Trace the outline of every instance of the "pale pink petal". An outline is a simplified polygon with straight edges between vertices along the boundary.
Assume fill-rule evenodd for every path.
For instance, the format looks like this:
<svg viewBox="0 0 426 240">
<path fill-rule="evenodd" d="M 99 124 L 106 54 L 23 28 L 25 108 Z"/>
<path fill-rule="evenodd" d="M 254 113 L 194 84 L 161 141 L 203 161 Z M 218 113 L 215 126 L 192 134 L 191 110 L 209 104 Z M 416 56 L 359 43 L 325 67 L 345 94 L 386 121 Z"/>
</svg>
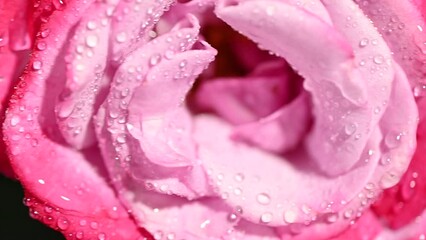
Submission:
<svg viewBox="0 0 426 240">
<path fill-rule="evenodd" d="M 76 149 L 80 149 L 88 147 L 92 145 L 97 141 L 93 129 L 92 116 L 99 106 L 99 98 L 104 98 L 105 85 L 109 82 L 105 73 L 107 62 L 109 29 L 110 27 L 110 19 L 97 20 L 105 16 L 105 11 L 112 6 L 102 3 L 95 3 L 87 10 L 92 13 L 85 15 L 80 21 L 75 31 L 75 34 L 69 46 L 68 50 L 66 70 L 66 79 L 65 86 L 60 96 L 56 109 L 57 124 L 66 142 Z"/>
<path fill-rule="evenodd" d="M 222 78 L 207 80 L 201 83 L 195 94 L 193 101 L 197 110 L 204 111 L 212 111 L 233 124 L 251 123 L 269 115 L 291 100 L 294 94 L 289 90 L 292 86 L 291 81 L 298 80 L 285 63 L 281 62 L 270 62 L 259 66 L 249 75 L 245 77 L 235 78 Z"/>
<path fill-rule="evenodd" d="M 278 240 L 282 239 L 274 228 L 257 224 L 254 224 L 250 222 L 244 220 L 240 220 L 237 226 L 235 226 L 233 230 L 228 233 L 228 234 L 223 236 L 221 239 L 226 240 L 236 240 L 240 239 L 249 240 Z"/>
<path fill-rule="evenodd" d="M 378 117 L 373 121 L 372 103 L 367 98 L 366 81 L 360 73 L 357 67 L 350 45 L 341 34 L 317 18 L 302 9 L 278 2 L 272 1 L 267 4 L 256 1 L 248 1 L 235 6 L 221 6 L 216 10 L 219 17 L 264 47 L 284 57 L 305 79 L 304 86 L 313 94 L 315 122 L 313 130 L 307 142 L 310 152 L 323 171 L 333 175 L 349 170 L 358 161 L 368 139 L 369 133 L 361 135 L 359 139 L 354 139 L 344 133 L 345 126 L 356 123 L 359 131 L 367 130 L 377 122 Z M 387 99 L 389 90 L 385 90 L 379 95 L 378 100 Z M 328 36 L 327 38 L 312 38 L 312 33 Z M 351 144 L 352 152 L 344 150 Z M 298 27 L 301 31 L 293 32 L 294 26 Z M 252 17 L 256 17 L 258 21 L 251 21 Z M 281 15 L 276 12 L 286 12 L 287 14 Z M 389 75 L 385 73 L 384 80 Z M 388 85 L 389 80 L 383 82 Z M 388 57 L 385 52 L 383 57 Z M 335 120 L 331 125 L 330 120 Z M 348 115 L 348 111 L 353 113 Z"/>
<path fill-rule="evenodd" d="M 155 25 L 160 19 L 163 13 L 168 10 L 174 1 L 172 0 L 151 1 L 141 0 L 135 0 L 133 1 L 118 1 L 118 5 L 115 9 L 111 7 L 112 8 L 107 9 L 107 15 L 112 16 L 113 17 L 112 28 L 113 33 L 111 38 L 112 46 L 112 56 L 115 61 L 120 60 L 134 50 L 147 42 L 151 38 L 150 33 Z"/>
<path fill-rule="evenodd" d="M 292 150 L 298 146 L 302 141 L 309 129 L 311 121 L 309 96 L 305 93 L 303 93 L 290 103 L 282 107 L 272 114 L 265 118 L 261 119 L 257 122 L 242 125 L 235 128 L 232 138 L 238 141 L 242 141 L 266 150 L 280 154 Z"/>
<path fill-rule="evenodd" d="M 238 219 L 230 217 L 232 209 L 228 206 L 219 198 L 207 198 L 194 201 L 189 201 L 183 198 L 150 192 L 141 190 L 140 186 L 135 188 L 131 188 L 124 193 L 124 197 L 131 203 L 132 209 L 136 214 L 136 218 L 151 232 L 156 239 L 185 239 L 189 240 L 208 239 L 221 239 L 238 223 Z"/>
</svg>

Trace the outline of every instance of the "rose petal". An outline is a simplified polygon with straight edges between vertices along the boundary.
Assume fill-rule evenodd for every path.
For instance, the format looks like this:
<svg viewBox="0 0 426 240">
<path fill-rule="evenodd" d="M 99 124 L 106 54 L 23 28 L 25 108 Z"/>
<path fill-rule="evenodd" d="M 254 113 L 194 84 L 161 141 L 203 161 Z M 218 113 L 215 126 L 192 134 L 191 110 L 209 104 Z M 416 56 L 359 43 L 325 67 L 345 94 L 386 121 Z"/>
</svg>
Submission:
<svg viewBox="0 0 426 240">
<path fill-rule="evenodd" d="M 227 240 L 243 239 L 248 240 L 277 240 L 281 239 L 274 228 L 261 225 L 257 224 L 254 224 L 244 220 L 241 220 L 228 235 L 223 236 L 222 239 Z"/>
<path fill-rule="evenodd" d="M 392 228 L 400 228 L 414 220 L 426 208 L 426 172 L 424 166 L 426 160 L 424 152 L 424 146 L 426 146 L 425 132 L 426 122 L 425 113 L 426 101 L 422 99 L 417 102 L 420 112 L 420 121 L 417 133 L 417 148 L 412 160 L 407 170 L 398 185 L 387 190 L 383 194 L 374 205 L 374 210 L 379 216 L 383 217 Z"/>
<path fill-rule="evenodd" d="M 385 229 L 381 232 L 380 233 L 375 240 L 397 240 L 401 239 L 414 240 L 424 239 L 426 235 L 426 213 L 424 210 L 423 213 L 417 217 L 417 218 L 410 222 L 405 226 L 401 228 L 395 230 L 393 229 Z"/>
<path fill-rule="evenodd" d="M 309 99 L 306 93 L 300 95 L 289 104 L 281 108 L 269 116 L 257 122 L 245 124 L 236 128 L 235 129 L 232 137 L 236 140 L 246 142 L 266 150 L 280 154 L 292 150 L 298 146 L 309 129 L 311 121 Z"/>
<path fill-rule="evenodd" d="M 238 223 L 238 219 L 230 219 L 229 213 L 233 211 L 220 199 L 216 198 L 208 198 L 195 201 L 189 201 L 183 198 L 150 192 L 141 190 L 139 186 L 138 188 L 129 188 L 127 193 L 125 193 L 125 198 L 132 203 L 132 207 L 139 221 L 145 223 L 144 226 L 153 234 L 154 238 L 184 239 L 193 240 L 214 238 L 219 239 L 223 236 Z"/>
<path fill-rule="evenodd" d="M 223 78 L 207 80 L 201 83 L 200 87 L 198 88 L 192 101 L 198 111 L 213 111 L 224 119 L 236 125 L 256 121 L 259 119 L 267 116 L 288 102 L 292 97 L 289 88 L 294 76 L 283 62 L 270 62 L 265 64 L 261 64 L 253 73 L 246 77 L 236 78 Z"/>
<path fill-rule="evenodd" d="M 377 1 L 371 1 L 366 4 L 358 4 L 364 12 L 372 21 L 388 44 L 394 54 L 394 59 L 401 65 L 408 76 L 411 86 L 415 87 L 415 94 L 419 96 L 424 94 L 426 74 L 426 35 L 424 31 L 426 31 L 425 21 L 419 10 L 414 4 L 415 1 L 402 1 L 381 0 Z M 374 39 L 369 39 L 370 46 Z"/>
<path fill-rule="evenodd" d="M 112 42 L 113 60 L 119 60 L 134 50 L 140 45 L 145 44 L 150 38 L 149 32 L 151 31 L 162 15 L 166 11 L 170 8 L 170 5 L 175 1 L 171 0 L 150 1 L 137 0 L 133 1 L 119 1 L 118 5 L 115 9 L 111 8 L 107 10 L 107 14 L 113 17 L 113 35 Z"/>
<path fill-rule="evenodd" d="M 92 126 L 92 116 L 96 111 L 100 104 L 99 100 L 105 98 L 105 94 L 104 90 L 108 83 L 108 79 L 104 74 L 107 62 L 108 44 L 110 21 L 109 19 L 98 20 L 105 16 L 105 11 L 112 6 L 102 3 L 94 3 L 87 11 L 91 13 L 83 16 L 76 28 L 74 37 L 68 49 L 66 77 L 65 87 L 62 91 L 62 97 L 56 107 L 56 116 L 58 125 L 62 135 L 69 144 L 76 149 L 80 149 L 88 147 L 92 145 L 96 142 L 95 134 Z"/>
<path fill-rule="evenodd" d="M 61 7 L 61 12 L 53 12 L 48 22 L 42 27 L 42 31 L 49 30 L 49 36 L 40 34 L 35 44 L 46 41 L 46 48 L 43 52 L 32 55 L 28 70 L 23 76 L 10 102 L 10 106 L 4 126 L 4 133 L 7 138 L 8 151 L 14 171 L 25 188 L 28 197 L 27 202 L 37 202 L 33 204 L 27 203 L 30 207 L 33 216 L 51 227 L 60 231 L 69 239 L 73 239 L 75 234 L 84 234 L 86 238 L 107 237 L 122 239 L 134 239 L 142 235 L 116 197 L 113 191 L 95 167 L 87 159 L 95 160 L 100 158 L 89 150 L 85 152 L 77 152 L 63 146 L 51 126 L 51 119 L 46 119 L 46 111 L 50 111 L 52 116 L 54 100 L 49 99 L 57 97 L 60 82 L 51 83 L 57 79 L 54 70 L 63 73 L 60 67 L 65 65 L 60 50 L 64 47 L 67 36 L 74 24 L 78 21 L 85 10 L 89 8 L 91 1 L 72 1 Z M 14 140 L 14 135 L 19 135 L 22 140 Z"/>
<path fill-rule="evenodd" d="M 181 99 L 190 86 L 187 81 L 191 82 L 192 74 L 199 73 L 212 58 L 216 52 L 204 44 L 200 50 L 195 49 L 190 50 L 194 45 L 199 29 L 198 20 L 192 16 L 188 16 L 169 32 L 148 43 L 128 56 L 116 73 L 109 96 L 100 110 L 97 117 L 98 125 L 97 133 L 100 141 L 100 145 L 111 173 L 115 176 L 123 176 L 130 175 L 135 181 L 155 186 L 154 191 L 174 193 L 192 198 L 198 195 L 205 196 L 210 190 L 206 182 L 201 180 L 206 178 L 198 163 L 192 167 L 194 156 L 180 156 L 178 155 L 192 151 L 193 146 L 179 143 L 178 138 L 185 139 L 185 133 L 179 133 L 179 128 L 188 124 L 184 118 L 175 118 L 179 115 L 185 116 L 185 112 L 168 111 L 178 109 Z M 164 137 L 170 137 L 176 146 L 172 146 L 164 142 Z M 191 167 L 169 168 L 171 166 L 186 166 L 189 158 L 191 162 Z M 163 123 L 168 129 L 163 132 L 157 132 Z M 110 160 L 117 159 L 120 165 Z M 176 151 L 173 147 L 183 148 Z M 190 142 L 189 138 L 182 143 Z M 146 129 L 147 124 L 153 125 Z M 155 109 L 150 105 L 155 103 Z M 166 89 L 169 94 L 164 94 Z M 198 181 L 192 181 L 195 177 Z"/>
</svg>

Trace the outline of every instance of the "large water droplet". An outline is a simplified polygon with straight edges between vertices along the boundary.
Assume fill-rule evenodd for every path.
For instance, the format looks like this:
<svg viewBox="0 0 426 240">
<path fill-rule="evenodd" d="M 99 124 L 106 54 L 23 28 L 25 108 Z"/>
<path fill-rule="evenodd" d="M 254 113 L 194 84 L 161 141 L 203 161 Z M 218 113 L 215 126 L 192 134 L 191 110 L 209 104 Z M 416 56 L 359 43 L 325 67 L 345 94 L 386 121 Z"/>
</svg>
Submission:
<svg viewBox="0 0 426 240">
<path fill-rule="evenodd" d="M 403 134 L 399 132 L 398 132 L 391 131 L 387 133 L 384 140 L 387 147 L 391 149 L 398 147 L 400 145 Z"/>
<path fill-rule="evenodd" d="M 359 46 L 362 48 L 367 46 L 369 42 L 370 41 L 366 38 L 362 38 L 359 42 Z"/>
<path fill-rule="evenodd" d="M 55 8 L 56 9 L 61 11 L 62 10 L 65 8 L 65 0 L 52 0 L 53 5 Z"/>
<path fill-rule="evenodd" d="M 389 188 L 395 185 L 399 182 L 399 178 L 394 172 L 390 171 L 388 172 L 386 172 L 382 177 L 380 181 L 380 186 L 385 189 L 388 188 Z"/>
<path fill-rule="evenodd" d="M 151 66 L 154 66 L 158 64 L 161 60 L 161 55 L 159 54 L 155 54 L 152 56 L 151 57 L 149 62 Z"/>
<path fill-rule="evenodd" d="M 351 135 L 355 133 L 357 129 L 357 125 L 353 123 L 350 123 L 346 125 L 344 131 L 345 129 L 345 133 L 348 135 Z"/>
<path fill-rule="evenodd" d="M 295 222 L 297 217 L 297 213 L 295 211 L 289 210 L 290 211 L 286 211 L 284 214 L 284 221 L 288 223 L 293 223 Z"/>
<path fill-rule="evenodd" d="M 70 224 L 69 225 L 69 221 L 65 218 L 63 217 L 59 217 L 57 221 L 57 225 L 59 229 L 64 230 L 68 229 Z"/>
<path fill-rule="evenodd" d="M 38 42 L 36 46 L 39 51 L 42 51 L 46 49 L 46 43 L 44 42 Z"/>
<path fill-rule="evenodd" d="M 244 179 L 244 175 L 241 173 L 237 173 L 234 177 L 235 181 L 240 182 L 242 182 Z"/>
<path fill-rule="evenodd" d="M 374 63 L 378 64 L 382 64 L 384 61 L 384 57 L 381 55 L 376 55 L 378 56 L 374 56 L 373 59 Z"/>
<path fill-rule="evenodd" d="M 10 120 L 10 125 L 12 126 L 16 126 L 20 121 L 20 117 L 16 115 L 13 115 Z"/>
<path fill-rule="evenodd" d="M 32 69 L 38 71 L 36 70 L 40 70 L 42 66 L 42 62 L 37 60 L 33 62 L 32 65 Z"/>
<path fill-rule="evenodd" d="M 96 29 L 96 27 L 97 25 L 95 21 L 88 21 L 87 26 L 86 24 L 87 29 L 92 30 Z"/>
<path fill-rule="evenodd" d="M 269 195 L 265 193 L 261 193 L 259 194 L 258 194 L 256 198 L 258 203 L 262 204 L 263 205 L 268 205 L 270 203 L 271 199 Z"/>
<path fill-rule="evenodd" d="M 122 32 L 118 34 L 117 33 L 116 40 L 118 43 L 122 43 L 125 42 L 127 37 L 126 38 L 126 33 L 124 32 Z"/>
<path fill-rule="evenodd" d="M 260 218 L 260 222 L 263 223 L 269 223 L 271 222 L 273 218 L 273 214 L 270 212 L 266 212 L 262 214 Z"/>
<path fill-rule="evenodd" d="M 87 36 L 85 41 L 87 46 L 93 48 L 94 46 L 95 48 L 98 42 L 98 37 L 94 35 L 90 35 L 88 36 Z"/>
</svg>

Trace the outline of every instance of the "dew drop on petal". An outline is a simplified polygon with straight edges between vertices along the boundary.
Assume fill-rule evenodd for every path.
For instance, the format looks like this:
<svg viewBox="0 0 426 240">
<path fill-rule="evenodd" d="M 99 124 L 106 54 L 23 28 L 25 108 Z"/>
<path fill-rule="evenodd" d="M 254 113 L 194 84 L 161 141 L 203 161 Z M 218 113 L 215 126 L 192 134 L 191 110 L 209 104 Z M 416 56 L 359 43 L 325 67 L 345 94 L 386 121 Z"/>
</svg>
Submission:
<svg viewBox="0 0 426 240">
<path fill-rule="evenodd" d="M 361 47 L 362 48 L 367 46 L 369 42 L 370 41 L 366 38 L 362 38 L 359 42 L 359 47 Z"/>
<path fill-rule="evenodd" d="M 69 222 L 66 218 L 62 217 L 59 217 L 57 221 L 57 225 L 59 229 L 64 230 L 68 229 L 69 227 Z"/>
<path fill-rule="evenodd" d="M 76 239 L 80 239 L 79 240 L 84 238 L 84 233 L 80 231 L 78 232 L 76 232 L 75 237 Z"/>
<path fill-rule="evenodd" d="M 262 214 L 260 218 L 260 222 L 263 223 L 269 223 L 271 222 L 273 218 L 273 214 L 269 212 L 266 212 Z"/>
<path fill-rule="evenodd" d="M 155 54 L 152 56 L 151 57 L 149 61 L 150 65 L 153 66 L 157 65 L 161 60 L 161 55 L 159 54 Z"/>
<path fill-rule="evenodd" d="M 284 221 L 288 223 L 294 223 L 296 220 L 297 216 L 296 212 L 295 212 L 291 210 L 287 211 L 284 214 Z"/>
<path fill-rule="evenodd" d="M 40 70 L 42 66 L 42 62 L 37 60 L 33 62 L 32 65 L 32 69 L 35 70 Z"/>
<path fill-rule="evenodd" d="M 234 177 L 235 181 L 240 182 L 242 182 L 244 179 L 244 175 L 241 173 L 237 173 Z"/>
<path fill-rule="evenodd" d="M 398 147 L 400 145 L 402 136 L 402 133 L 394 132 L 395 131 L 391 131 L 387 133 L 384 140 L 386 146 L 391 149 Z"/>
<path fill-rule="evenodd" d="M 394 172 L 390 171 L 384 174 L 380 180 L 380 186 L 385 189 L 388 188 L 389 188 L 397 184 L 399 181 L 400 180 Z"/>
<path fill-rule="evenodd" d="M 269 195 L 265 193 L 261 193 L 257 195 L 256 199 L 258 203 L 264 205 L 268 205 L 270 203 L 271 199 Z"/>
<path fill-rule="evenodd" d="M 98 37 L 94 35 L 91 35 L 87 36 L 85 41 L 87 46 L 91 48 L 96 47 L 96 46 L 98 42 Z"/>
<path fill-rule="evenodd" d="M 377 55 L 376 57 L 375 55 L 373 59 L 374 63 L 378 64 L 382 64 L 384 61 L 384 59 L 382 55 Z"/>
<path fill-rule="evenodd" d="M 86 29 L 92 30 L 96 29 L 97 24 L 95 24 L 97 23 L 93 21 L 89 21 L 86 26 L 88 28 Z"/>
<path fill-rule="evenodd" d="M 356 124 L 352 123 L 350 123 L 346 125 L 345 128 L 345 132 L 347 135 L 351 135 L 354 134 L 357 129 L 357 128 Z"/>
<path fill-rule="evenodd" d="M 38 42 L 36 46 L 37 48 L 37 50 L 42 51 L 46 49 L 46 43 L 44 42 Z"/>
<path fill-rule="evenodd" d="M 125 42 L 127 37 L 126 38 L 126 33 L 124 32 L 120 32 L 122 33 L 117 34 L 116 38 L 115 38 L 118 43 L 122 43 Z"/>
</svg>

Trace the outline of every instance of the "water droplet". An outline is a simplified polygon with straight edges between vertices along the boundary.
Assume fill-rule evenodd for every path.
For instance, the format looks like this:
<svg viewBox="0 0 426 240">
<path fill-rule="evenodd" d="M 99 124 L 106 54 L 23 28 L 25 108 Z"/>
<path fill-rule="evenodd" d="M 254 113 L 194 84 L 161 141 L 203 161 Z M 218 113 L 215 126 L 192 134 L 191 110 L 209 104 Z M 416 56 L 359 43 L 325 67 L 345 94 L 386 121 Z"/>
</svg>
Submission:
<svg viewBox="0 0 426 240">
<path fill-rule="evenodd" d="M 239 188 L 235 188 L 234 190 L 234 194 L 237 195 L 241 195 L 242 194 L 242 190 Z"/>
<path fill-rule="evenodd" d="M 65 6 L 65 0 L 52 0 L 53 5 L 55 8 L 55 9 L 59 10 L 63 10 Z"/>
<path fill-rule="evenodd" d="M 121 144 L 126 143 L 126 135 L 124 134 L 119 134 L 116 139 L 116 141 L 119 143 L 123 143 Z"/>
<path fill-rule="evenodd" d="M 166 236 L 167 240 L 174 240 L 175 238 L 175 234 L 174 233 L 171 233 L 167 234 L 167 238 Z"/>
<path fill-rule="evenodd" d="M 229 222 L 233 222 L 237 221 L 238 217 L 238 215 L 234 213 L 230 213 L 227 218 L 227 219 Z"/>
<path fill-rule="evenodd" d="M 378 55 L 373 58 L 374 63 L 378 64 L 382 64 L 384 61 L 384 57 L 382 55 Z"/>
<path fill-rule="evenodd" d="M 351 135 L 355 133 L 357 129 L 357 125 L 353 123 L 348 123 L 345 127 L 345 132 L 347 135 Z"/>
<path fill-rule="evenodd" d="M 399 178 L 394 172 L 390 171 L 388 172 L 386 172 L 382 177 L 380 181 L 380 186 L 385 189 L 388 188 L 389 188 L 395 185 L 399 182 Z"/>
<path fill-rule="evenodd" d="M 63 217 L 59 217 L 57 221 L 57 225 L 59 229 L 64 230 L 68 229 L 69 225 L 69 221 L 67 219 Z"/>
<path fill-rule="evenodd" d="M 45 184 L 45 181 L 43 179 L 39 179 L 38 182 L 39 183 L 43 185 Z"/>
<path fill-rule="evenodd" d="M 87 221 L 83 219 L 84 220 L 80 220 L 79 224 L 81 225 L 79 226 L 83 226 L 87 225 Z"/>
<path fill-rule="evenodd" d="M 391 162 L 391 158 L 387 155 L 383 155 L 380 160 L 380 163 L 383 165 L 389 165 Z"/>
<path fill-rule="evenodd" d="M 399 132 L 398 132 L 391 131 L 387 133 L 384 140 L 387 147 L 391 149 L 398 147 L 400 145 L 403 134 Z"/>
<path fill-rule="evenodd" d="M 125 32 L 122 32 L 118 34 L 117 33 L 116 40 L 118 43 L 122 43 L 126 41 L 127 37 Z"/>
<path fill-rule="evenodd" d="M 98 37 L 94 35 L 91 35 L 87 36 L 85 41 L 87 46 L 91 48 L 96 47 L 96 46 L 98 42 Z"/>
<path fill-rule="evenodd" d="M 187 60 L 182 60 L 179 64 L 179 68 L 184 68 L 187 64 Z"/>
<path fill-rule="evenodd" d="M 259 194 L 258 194 L 256 198 L 258 203 L 262 204 L 263 205 L 268 205 L 270 203 L 271 199 L 269 195 L 265 193 L 261 193 Z"/>
<path fill-rule="evenodd" d="M 151 66 L 154 66 L 158 64 L 161 60 L 161 55 L 159 54 L 155 54 L 152 56 L 151 57 L 149 62 Z"/>
<path fill-rule="evenodd" d="M 359 46 L 362 48 L 367 46 L 369 42 L 370 41 L 366 38 L 362 38 L 359 42 Z"/>
<path fill-rule="evenodd" d="M 244 179 L 244 175 L 242 173 L 238 173 L 234 176 L 234 180 L 238 182 L 242 182 Z"/>
<path fill-rule="evenodd" d="M 260 222 L 263 223 L 269 223 L 271 222 L 273 218 L 273 214 L 269 212 L 265 212 L 267 213 L 263 213 L 260 218 Z"/>
<path fill-rule="evenodd" d="M 46 49 L 46 43 L 44 42 L 38 42 L 36 46 L 39 51 L 42 51 Z"/>
<path fill-rule="evenodd" d="M 286 211 L 284 214 L 284 221 L 288 223 L 293 223 L 295 222 L 297 217 L 297 213 L 295 211 L 289 210 L 290 211 Z"/>
<path fill-rule="evenodd" d="M 32 69 L 38 71 L 36 70 L 40 70 L 42 66 L 42 62 L 37 60 L 33 62 L 32 65 Z"/>
<path fill-rule="evenodd" d="M 96 27 L 97 25 L 95 21 L 88 21 L 87 26 L 86 24 L 87 29 L 92 30 L 96 29 Z"/>
<path fill-rule="evenodd" d="M 48 37 L 50 33 L 50 30 L 49 29 L 45 29 L 41 31 L 40 34 L 41 37 L 44 38 Z"/>
<path fill-rule="evenodd" d="M 97 229 L 98 227 L 98 223 L 96 222 L 92 222 L 91 221 L 90 226 L 92 229 Z"/>
<path fill-rule="evenodd" d="M 163 232 L 161 231 L 156 231 L 153 235 L 154 239 L 157 240 L 161 240 L 163 237 Z"/>
<path fill-rule="evenodd" d="M 75 234 L 76 239 L 83 239 L 84 235 L 84 233 L 80 231 Z"/>
<path fill-rule="evenodd" d="M 353 213 L 353 210 L 349 209 L 345 211 L 343 215 L 344 217 L 344 218 L 348 219 L 352 217 Z"/>
<path fill-rule="evenodd" d="M 106 235 L 103 233 L 99 233 L 98 236 L 98 240 L 105 240 L 106 239 Z"/>
<path fill-rule="evenodd" d="M 338 214 L 336 213 L 328 213 L 326 216 L 326 221 L 329 223 L 333 223 L 337 221 L 338 219 Z"/>
<path fill-rule="evenodd" d="M 12 126 L 16 126 L 20 121 L 20 117 L 16 115 L 13 115 L 10 120 L 10 125 Z"/>
</svg>

